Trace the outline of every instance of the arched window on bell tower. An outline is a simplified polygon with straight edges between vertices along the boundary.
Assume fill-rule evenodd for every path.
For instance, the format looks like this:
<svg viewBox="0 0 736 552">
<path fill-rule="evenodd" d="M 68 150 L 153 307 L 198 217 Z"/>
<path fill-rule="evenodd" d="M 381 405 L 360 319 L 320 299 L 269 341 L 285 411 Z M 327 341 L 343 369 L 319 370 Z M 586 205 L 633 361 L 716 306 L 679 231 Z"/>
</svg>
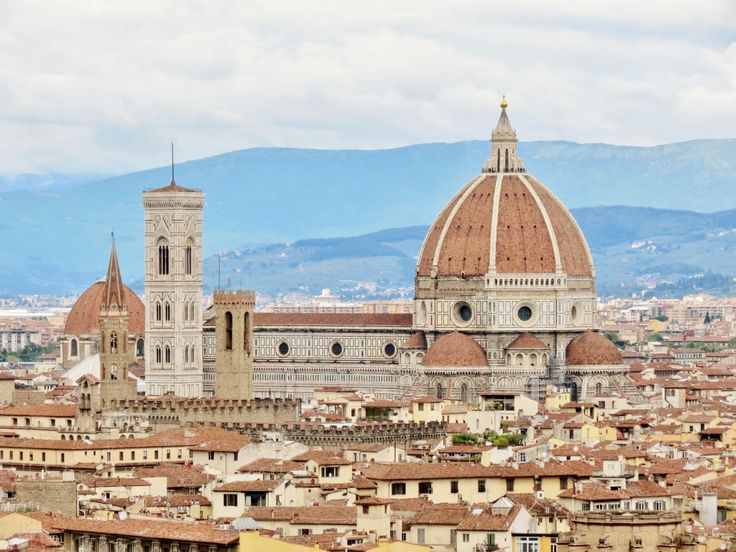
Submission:
<svg viewBox="0 0 736 552">
<path fill-rule="evenodd" d="M 233 314 L 228 310 L 225 314 L 225 350 L 232 350 L 233 346 Z"/>
<path fill-rule="evenodd" d="M 116 332 L 112 332 L 110 335 L 110 342 L 109 340 L 110 348 L 110 352 L 114 354 L 117 353 L 118 347 L 118 337 Z"/>
<path fill-rule="evenodd" d="M 184 261 L 185 267 L 185 275 L 191 275 L 193 270 L 193 250 L 192 239 L 190 238 L 187 242 L 185 249 L 185 257 Z"/>
<path fill-rule="evenodd" d="M 161 238 L 158 242 L 158 275 L 169 275 L 169 246 L 168 242 L 165 238 Z"/>
</svg>

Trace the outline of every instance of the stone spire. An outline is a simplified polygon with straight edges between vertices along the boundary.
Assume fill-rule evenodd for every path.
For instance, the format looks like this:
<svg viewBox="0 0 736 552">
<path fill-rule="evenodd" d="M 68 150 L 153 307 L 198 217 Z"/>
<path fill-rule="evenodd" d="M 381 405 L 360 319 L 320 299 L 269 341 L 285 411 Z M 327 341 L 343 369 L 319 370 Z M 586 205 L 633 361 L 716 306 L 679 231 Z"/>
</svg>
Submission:
<svg viewBox="0 0 736 552">
<path fill-rule="evenodd" d="M 524 166 L 522 161 L 517 152 L 517 143 L 516 130 L 512 127 L 506 111 L 508 104 L 504 96 L 500 104 L 501 112 L 498 122 L 492 133 L 491 146 L 491 155 L 485 162 L 483 168 L 483 172 L 488 173 L 503 173 L 524 172 Z"/>
<path fill-rule="evenodd" d="M 127 313 L 127 304 L 125 298 L 125 288 L 121 278 L 114 237 L 113 238 L 108 267 L 103 290 L 103 294 L 101 304 L 101 314 L 108 313 L 118 313 L 123 314 Z"/>
<path fill-rule="evenodd" d="M 128 367 L 134 360 L 135 347 L 129 339 L 128 310 L 125 298 L 125 287 L 122 281 L 113 237 L 107 273 L 104 284 L 99 316 L 98 320 L 99 334 L 100 386 L 95 407 L 95 411 L 114 410 L 120 401 L 135 399 L 137 394 L 136 383 L 128 377 Z M 89 395 L 88 404 L 92 406 Z"/>
</svg>

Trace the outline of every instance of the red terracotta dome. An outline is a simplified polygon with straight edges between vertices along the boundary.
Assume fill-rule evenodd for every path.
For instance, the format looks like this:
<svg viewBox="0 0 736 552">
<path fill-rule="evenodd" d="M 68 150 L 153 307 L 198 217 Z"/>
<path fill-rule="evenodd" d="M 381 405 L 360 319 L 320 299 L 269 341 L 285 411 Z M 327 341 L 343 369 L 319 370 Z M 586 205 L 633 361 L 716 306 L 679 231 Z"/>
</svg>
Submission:
<svg viewBox="0 0 736 552">
<path fill-rule="evenodd" d="M 566 365 L 570 366 L 593 365 L 619 365 L 623 364 L 623 357 L 617 347 L 608 339 L 599 333 L 589 330 L 573 339 L 567 346 L 566 351 Z"/>
<path fill-rule="evenodd" d="M 68 315 L 63 334 L 79 336 L 98 333 L 98 321 L 105 285 L 105 281 L 98 281 L 87 289 L 77 300 Z M 125 299 L 128 308 L 129 322 L 129 330 L 131 334 L 143 335 L 145 316 L 143 303 L 130 288 L 124 286 Z"/>
<path fill-rule="evenodd" d="M 506 347 L 507 350 L 532 350 L 549 349 L 548 345 L 532 334 L 527 332 L 521 334 L 508 345 Z"/>
<path fill-rule="evenodd" d="M 425 333 L 422 331 L 415 331 L 408 340 L 404 343 L 403 348 L 410 349 L 427 350 L 427 343 Z"/>
<path fill-rule="evenodd" d="M 527 173 L 513 174 L 483 174 L 470 182 L 448 203 L 433 223 L 425 239 L 417 264 L 417 276 L 460 277 L 479 277 L 491 271 L 499 274 L 542 273 L 554 274 L 558 266 L 569 276 L 592 277 L 594 272 L 592 259 L 585 239 L 574 219 L 560 201 L 544 186 Z"/>
<path fill-rule="evenodd" d="M 441 337 L 434 342 L 429 348 L 421 363 L 425 366 L 479 367 L 487 367 L 488 363 L 485 351 L 473 338 L 465 334 L 458 332 L 452 332 Z"/>
</svg>

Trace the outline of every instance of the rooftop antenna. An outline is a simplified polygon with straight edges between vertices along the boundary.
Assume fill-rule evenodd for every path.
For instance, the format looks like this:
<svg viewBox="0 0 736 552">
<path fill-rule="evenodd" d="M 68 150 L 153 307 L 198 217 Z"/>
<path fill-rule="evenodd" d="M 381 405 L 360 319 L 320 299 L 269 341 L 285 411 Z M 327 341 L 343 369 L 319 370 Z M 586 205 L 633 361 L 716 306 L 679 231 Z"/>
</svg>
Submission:
<svg viewBox="0 0 736 552">
<path fill-rule="evenodd" d="M 173 184 L 175 183 L 174 164 L 174 143 L 172 139 L 171 146 L 171 183 Z"/>
<path fill-rule="evenodd" d="M 218 290 L 221 290 L 221 255 L 222 254 L 218 253 Z"/>
</svg>

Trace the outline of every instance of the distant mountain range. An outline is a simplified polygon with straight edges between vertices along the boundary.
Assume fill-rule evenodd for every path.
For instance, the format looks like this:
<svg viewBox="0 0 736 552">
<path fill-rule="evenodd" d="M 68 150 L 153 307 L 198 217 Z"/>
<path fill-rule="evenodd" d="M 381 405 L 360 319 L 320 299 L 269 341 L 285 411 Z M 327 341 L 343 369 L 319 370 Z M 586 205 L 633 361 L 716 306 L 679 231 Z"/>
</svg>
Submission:
<svg viewBox="0 0 736 552">
<path fill-rule="evenodd" d="M 381 283 L 383 289 L 412 283 L 414 261 L 424 230 L 451 195 L 477 172 L 488 153 L 488 142 L 473 141 L 450 144 L 427 144 L 375 151 L 260 148 L 239 151 L 177 165 L 177 182 L 207 192 L 204 220 L 205 254 L 222 253 L 225 265 L 238 257 L 248 262 L 230 276 L 232 283 L 266 292 L 325 287 L 340 288 L 343 280 Z M 703 140 L 644 148 L 562 142 L 527 142 L 519 146 L 528 170 L 553 190 L 574 212 L 584 230 L 596 257 L 601 292 L 626 294 L 654 282 L 671 282 L 676 290 L 683 278 L 710 271 L 728 280 L 736 271 L 728 260 L 736 218 L 730 209 L 736 208 L 736 140 Z M 124 276 L 129 281 L 140 281 L 143 263 L 143 216 L 140 191 L 169 182 L 169 168 L 164 167 L 91 182 L 55 174 L 51 177 L 25 176 L 23 190 L 17 180 L 0 182 L 0 293 L 78 293 L 104 273 L 111 230 L 115 230 Z M 207 262 L 207 285 L 216 285 L 217 269 Z M 297 242 L 304 237 L 356 236 L 360 237 Z M 602 205 L 647 206 L 665 210 L 597 207 Z M 717 211 L 711 214 L 666 210 Z M 632 248 L 634 241 L 652 242 Z"/>
<path fill-rule="evenodd" d="M 692 212 L 615 206 L 574 209 L 573 213 L 587 236 L 596 262 L 598 290 L 602 296 L 626 296 L 636 293 L 668 297 L 703 291 L 721 295 L 736 293 L 733 277 L 736 273 L 736 210 L 707 214 Z M 317 294 L 326 287 L 345 298 L 360 299 L 380 296 L 388 298 L 411 297 L 416 259 L 428 226 L 414 226 L 388 230 L 347 238 L 301 240 L 293 243 L 235 250 L 206 259 L 206 281 L 211 285 L 220 280 L 223 287 L 251 286 L 262 294 L 273 295 L 289 291 Z"/>
</svg>

